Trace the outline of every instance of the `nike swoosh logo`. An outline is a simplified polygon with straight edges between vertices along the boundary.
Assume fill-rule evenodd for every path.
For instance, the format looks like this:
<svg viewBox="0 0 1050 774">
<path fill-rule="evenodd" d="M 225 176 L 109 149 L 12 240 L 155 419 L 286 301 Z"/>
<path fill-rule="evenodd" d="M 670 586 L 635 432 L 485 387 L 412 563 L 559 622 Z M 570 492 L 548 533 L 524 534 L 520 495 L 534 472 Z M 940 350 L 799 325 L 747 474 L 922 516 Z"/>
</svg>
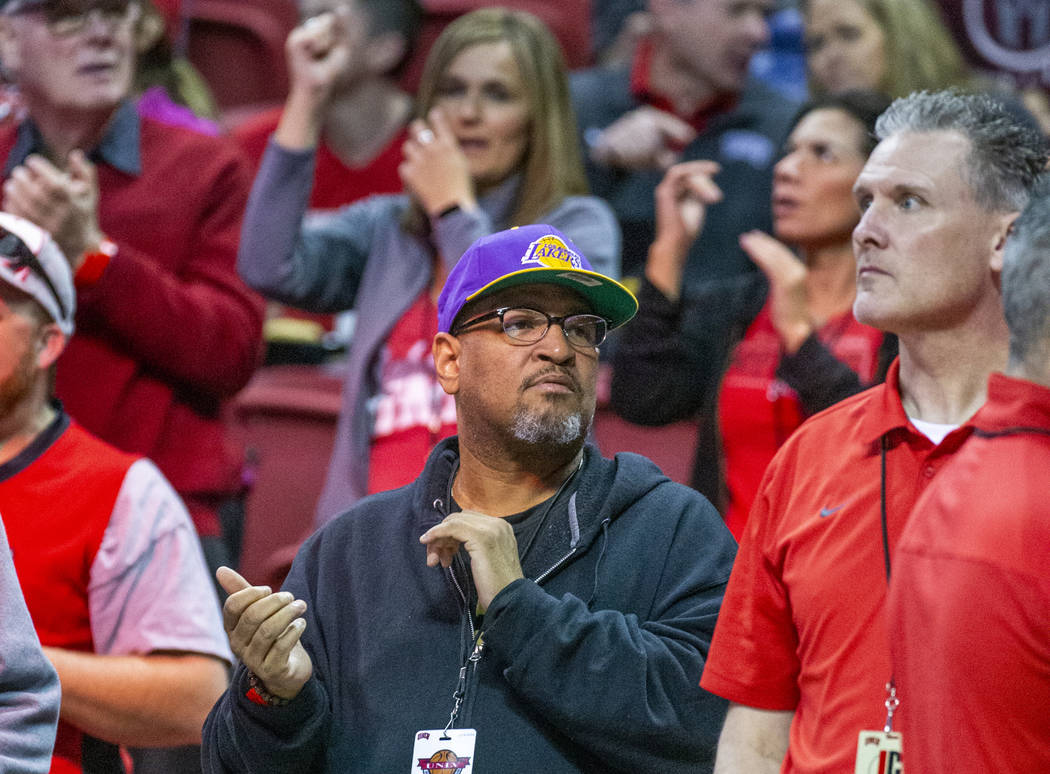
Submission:
<svg viewBox="0 0 1050 774">
<path fill-rule="evenodd" d="M 820 518 L 826 518 L 832 515 L 842 509 L 845 505 L 840 505 L 833 508 L 821 508 L 820 513 Z"/>
</svg>

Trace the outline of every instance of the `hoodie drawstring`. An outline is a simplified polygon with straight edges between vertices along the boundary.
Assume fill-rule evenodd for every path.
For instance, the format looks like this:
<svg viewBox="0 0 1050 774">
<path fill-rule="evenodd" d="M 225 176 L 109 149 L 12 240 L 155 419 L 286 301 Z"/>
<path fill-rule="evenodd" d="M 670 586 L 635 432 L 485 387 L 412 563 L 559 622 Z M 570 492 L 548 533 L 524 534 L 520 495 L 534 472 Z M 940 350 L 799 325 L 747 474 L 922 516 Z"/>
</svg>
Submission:
<svg viewBox="0 0 1050 774">
<path fill-rule="evenodd" d="M 588 610 L 594 602 L 597 594 L 598 586 L 598 577 L 601 563 L 606 550 L 608 539 L 607 529 L 611 519 L 607 518 L 601 522 L 602 538 L 601 546 L 597 560 L 595 564 L 593 588 L 590 597 L 587 602 Z"/>
</svg>

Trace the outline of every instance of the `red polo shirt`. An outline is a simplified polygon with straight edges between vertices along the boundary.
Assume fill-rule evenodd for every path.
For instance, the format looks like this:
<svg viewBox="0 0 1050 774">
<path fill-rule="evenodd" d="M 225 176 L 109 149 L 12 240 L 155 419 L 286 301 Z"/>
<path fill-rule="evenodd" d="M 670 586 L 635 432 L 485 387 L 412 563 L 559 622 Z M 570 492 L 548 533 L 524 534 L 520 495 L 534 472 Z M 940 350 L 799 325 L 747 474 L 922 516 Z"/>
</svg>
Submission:
<svg viewBox="0 0 1050 774">
<path fill-rule="evenodd" d="M 890 368 L 886 382 L 831 407 L 805 422 L 783 445 L 766 472 L 745 530 L 722 606 L 701 686 L 734 702 L 763 709 L 795 711 L 784 772 L 839 774 L 853 769 L 859 731 L 883 728 L 885 687 L 891 672 L 884 612 L 887 583 L 880 518 L 882 439 L 886 438 L 885 485 L 889 544 L 892 552 L 915 501 L 973 429 L 969 423 L 951 432 L 938 447 L 911 426 L 901 404 L 898 360 Z"/>
<path fill-rule="evenodd" d="M 919 501 L 897 546 L 888 611 L 891 650 L 900 694 L 907 713 L 901 716 L 906 769 L 918 772 L 1050 772 L 1050 542 L 1050 389 L 997 374 L 990 378 L 988 403 L 973 419 L 978 429 L 949 467 Z"/>
</svg>

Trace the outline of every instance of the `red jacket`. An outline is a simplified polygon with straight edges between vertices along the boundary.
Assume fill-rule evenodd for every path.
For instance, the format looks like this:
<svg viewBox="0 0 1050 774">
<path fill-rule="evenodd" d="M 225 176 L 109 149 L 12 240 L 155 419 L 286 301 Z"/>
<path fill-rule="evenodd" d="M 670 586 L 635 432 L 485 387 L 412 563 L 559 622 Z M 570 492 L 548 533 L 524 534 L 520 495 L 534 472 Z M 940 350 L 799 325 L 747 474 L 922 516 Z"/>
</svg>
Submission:
<svg viewBox="0 0 1050 774">
<path fill-rule="evenodd" d="M 132 103 L 125 103 L 118 111 L 101 145 L 90 154 L 98 169 L 100 226 L 120 249 L 94 286 L 78 288 L 76 331 L 58 364 L 56 390 L 69 413 L 86 429 L 123 450 L 151 458 L 185 500 L 201 535 L 219 534 L 215 505 L 238 490 L 241 455 L 227 440 L 222 414 L 225 402 L 247 383 L 260 358 L 263 302 L 237 278 L 235 258 L 250 179 L 246 162 L 230 139 L 205 135 L 138 116 Z M 0 151 L 7 160 L 4 177 L 41 143 L 31 124 L 0 129 Z"/>
</svg>

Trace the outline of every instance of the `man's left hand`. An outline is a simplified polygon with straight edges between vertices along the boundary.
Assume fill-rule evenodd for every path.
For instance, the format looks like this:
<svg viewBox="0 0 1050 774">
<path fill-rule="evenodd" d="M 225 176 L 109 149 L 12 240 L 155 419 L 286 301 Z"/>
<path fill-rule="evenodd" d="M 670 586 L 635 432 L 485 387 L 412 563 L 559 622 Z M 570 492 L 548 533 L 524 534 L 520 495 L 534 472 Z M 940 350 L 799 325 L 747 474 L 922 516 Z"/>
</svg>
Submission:
<svg viewBox="0 0 1050 774">
<path fill-rule="evenodd" d="M 461 545 L 465 547 L 470 556 L 472 573 L 481 609 L 486 610 L 498 592 L 515 580 L 524 577 L 518 555 L 518 548 L 512 527 L 505 520 L 473 511 L 463 511 L 449 515 L 440 523 L 423 534 L 419 539 L 427 548 L 427 565 L 433 567 L 439 564 L 447 568 Z"/>
<path fill-rule="evenodd" d="M 95 167 L 82 151 L 75 150 L 70 154 L 68 169 L 62 170 L 43 157 L 35 154 L 13 170 L 8 180 L 4 183 L 2 209 L 31 221 L 50 233 L 64 253 L 75 272 L 83 259 L 83 254 L 101 243 L 103 235 L 98 224 L 98 203 L 99 193 Z"/>
</svg>

